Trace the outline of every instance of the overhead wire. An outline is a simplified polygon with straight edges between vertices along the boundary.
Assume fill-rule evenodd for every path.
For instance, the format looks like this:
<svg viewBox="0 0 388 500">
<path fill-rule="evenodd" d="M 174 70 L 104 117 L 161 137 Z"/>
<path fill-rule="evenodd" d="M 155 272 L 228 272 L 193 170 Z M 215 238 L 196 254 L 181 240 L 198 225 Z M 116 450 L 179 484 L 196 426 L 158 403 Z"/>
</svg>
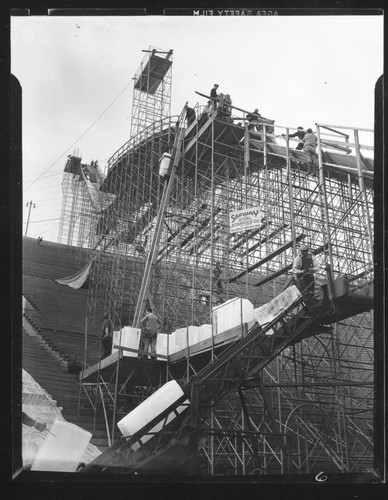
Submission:
<svg viewBox="0 0 388 500">
<path fill-rule="evenodd" d="M 60 217 L 55 218 L 42 220 L 30 221 L 29 224 L 45 222 L 57 220 L 60 220 Z M 26 222 L 22 223 L 25 224 L 26 224 Z"/>
<path fill-rule="evenodd" d="M 69 145 L 66 149 L 49 167 L 30 184 L 22 191 L 24 192 L 26 191 L 46 174 L 69 150 L 71 148 L 84 136 L 111 107 L 132 83 L 132 78 L 126 85 L 123 89 L 116 97 L 104 110 L 94 121 L 70 146 Z"/>
</svg>

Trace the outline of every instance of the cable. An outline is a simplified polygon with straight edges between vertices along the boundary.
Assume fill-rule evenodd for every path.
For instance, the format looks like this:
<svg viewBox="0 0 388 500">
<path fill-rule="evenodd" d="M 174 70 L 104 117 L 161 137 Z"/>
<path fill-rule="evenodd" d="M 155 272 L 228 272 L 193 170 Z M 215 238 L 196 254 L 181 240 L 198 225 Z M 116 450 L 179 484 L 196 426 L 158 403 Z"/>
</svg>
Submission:
<svg viewBox="0 0 388 500">
<path fill-rule="evenodd" d="M 44 220 L 30 221 L 29 224 L 38 223 L 51 221 L 56 220 L 60 220 L 60 217 L 56 218 L 48 219 Z M 23 224 L 26 224 L 26 222 L 23 222 Z"/>
<path fill-rule="evenodd" d="M 61 167 L 58 171 L 51 173 L 46 176 L 43 177 L 46 178 L 52 177 L 57 175 L 61 175 L 63 173 L 63 169 Z M 34 177 L 37 175 L 35 174 L 23 174 L 23 177 L 26 178 L 30 177 Z M 42 174 L 42 178 L 43 176 L 45 174 Z"/>
<path fill-rule="evenodd" d="M 110 108 L 118 99 L 124 92 L 132 83 L 132 80 L 131 80 L 104 111 L 100 114 L 94 122 L 75 140 L 57 159 L 34 181 L 30 185 L 25 188 L 24 192 L 29 189 L 29 188 L 49 171 L 56 163 L 60 159 L 85 135 Z"/>
</svg>

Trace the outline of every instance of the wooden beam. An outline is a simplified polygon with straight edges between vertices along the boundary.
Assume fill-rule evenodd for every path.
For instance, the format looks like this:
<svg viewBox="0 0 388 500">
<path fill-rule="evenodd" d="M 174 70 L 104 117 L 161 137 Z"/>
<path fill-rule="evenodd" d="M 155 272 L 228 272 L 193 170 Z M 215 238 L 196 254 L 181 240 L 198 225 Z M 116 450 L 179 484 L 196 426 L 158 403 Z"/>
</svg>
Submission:
<svg viewBox="0 0 388 500">
<path fill-rule="evenodd" d="M 292 269 L 293 264 L 289 264 L 291 265 L 286 266 L 272 274 L 264 278 L 258 282 L 253 285 L 254 286 L 261 286 L 270 281 L 278 277 Z M 311 252 L 314 255 L 321 253 L 328 248 L 328 244 L 324 244 L 326 245 L 322 245 L 316 249 Z"/>
<path fill-rule="evenodd" d="M 268 261 L 275 257 L 289 248 L 293 245 L 293 241 L 291 241 L 286 244 L 280 247 L 274 252 L 266 256 L 265 258 L 249 267 L 249 268 L 241 272 L 229 279 L 229 283 L 231 283 L 242 277 L 252 271 L 256 269 Z M 296 238 L 296 242 L 298 242 L 302 240 L 305 236 L 306 235 L 301 234 Z"/>
</svg>

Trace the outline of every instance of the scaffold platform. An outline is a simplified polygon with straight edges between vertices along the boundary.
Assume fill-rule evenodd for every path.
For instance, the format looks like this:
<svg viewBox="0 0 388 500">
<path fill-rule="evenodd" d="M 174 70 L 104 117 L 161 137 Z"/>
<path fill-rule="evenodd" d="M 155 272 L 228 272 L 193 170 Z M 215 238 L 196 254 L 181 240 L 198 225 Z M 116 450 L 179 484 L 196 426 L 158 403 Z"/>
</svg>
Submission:
<svg viewBox="0 0 388 500">
<path fill-rule="evenodd" d="M 241 387 L 263 368 L 284 349 L 304 338 L 328 331 L 326 326 L 339 319 L 332 311 L 338 311 L 337 306 L 340 300 L 340 315 L 344 316 L 346 312 L 353 315 L 368 307 L 373 307 L 370 295 L 371 286 L 364 293 L 354 294 L 340 294 L 331 300 L 326 300 L 313 308 L 303 301 L 296 301 L 266 326 L 262 327 L 256 322 L 251 326 L 246 335 L 231 343 L 223 353 L 202 365 L 201 369 L 182 386 L 184 396 L 134 435 L 122 440 L 86 467 L 86 471 L 95 472 L 102 469 L 106 472 L 140 473 L 160 472 L 173 472 L 183 464 L 172 459 L 178 445 L 182 446 L 186 461 L 198 451 L 199 442 L 201 438 L 200 418 L 222 401 L 228 393 Z M 181 405 L 186 398 L 190 398 L 190 404 L 187 410 L 175 417 L 172 422 L 168 415 Z M 155 434 L 152 430 L 158 422 L 163 428 Z M 144 444 L 143 439 L 150 431 L 150 435 Z M 271 329 L 275 329 L 273 335 L 266 335 Z"/>
<path fill-rule="evenodd" d="M 170 377 L 181 380 L 186 369 L 186 365 L 189 361 L 195 372 L 199 371 L 210 363 L 213 355 L 220 356 L 223 351 L 240 340 L 253 325 L 253 321 L 251 324 L 246 323 L 242 325 L 226 331 L 221 334 L 217 344 L 213 345 L 212 338 L 207 339 L 199 343 L 167 356 L 157 355 L 157 359 L 141 358 L 143 352 L 117 346 L 118 350 L 106 358 L 87 368 L 80 375 L 80 383 L 95 383 L 100 375 L 106 381 L 122 383 L 130 381 L 133 385 L 148 385 L 155 386 L 160 384 L 161 380 L 167 380 L 167 371 Z M 296 343 L 303 339 L 323 333 L 327 333 L 329 325 L 372 309 L 374 301 L 373 295 L 373 283 L 353 293 L 348 293 L 335 298 L 332 302 L 332 307 L 324 309 L 324 314 L 319 314 L 319 319 L 311 324 L 309 330 L 300 337 L 293 337 L 287 347 Z M 314 311 L 319 311 L 319 306 L 315 306 Z M 303 310 L 304 315 L 312 313 Z M 326 293 L 326 285 L 323 285 L 324 293 Z M 126 354 L 130 352 L 130 357 Z"/>
</svg>

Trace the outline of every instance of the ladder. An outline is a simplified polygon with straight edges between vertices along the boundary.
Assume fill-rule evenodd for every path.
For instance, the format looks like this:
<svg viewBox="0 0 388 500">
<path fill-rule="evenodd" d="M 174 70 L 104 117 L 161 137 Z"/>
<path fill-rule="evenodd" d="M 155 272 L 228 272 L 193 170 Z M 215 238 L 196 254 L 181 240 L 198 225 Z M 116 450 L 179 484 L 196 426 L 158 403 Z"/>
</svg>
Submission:
<svg viewBox="0 0 388 500">
<path fill-rule="evenodd" d="M 171 164 L 170 176 L 168 180 L 165 184 L 157 216 L 156 225 L 149 252 L 147 256 L 145 267 L 135 312 L 133 322 L 134 328 L 139 328 L 144 311 L 145 305 L 148 299 L 152 307 L 152 299 L 149 292 L 149 287 L 155 268 L 159 251 L 159 245 L 167 206 L 169 202 L 172 189 L 174 183 L 175 173 L 181 157 L 185 132 L 184 122 L 186 117 L 186 105 L 181 112 L 176 127 L 176 133 L 173 147 L 171 155 Z"/>
</svg>

